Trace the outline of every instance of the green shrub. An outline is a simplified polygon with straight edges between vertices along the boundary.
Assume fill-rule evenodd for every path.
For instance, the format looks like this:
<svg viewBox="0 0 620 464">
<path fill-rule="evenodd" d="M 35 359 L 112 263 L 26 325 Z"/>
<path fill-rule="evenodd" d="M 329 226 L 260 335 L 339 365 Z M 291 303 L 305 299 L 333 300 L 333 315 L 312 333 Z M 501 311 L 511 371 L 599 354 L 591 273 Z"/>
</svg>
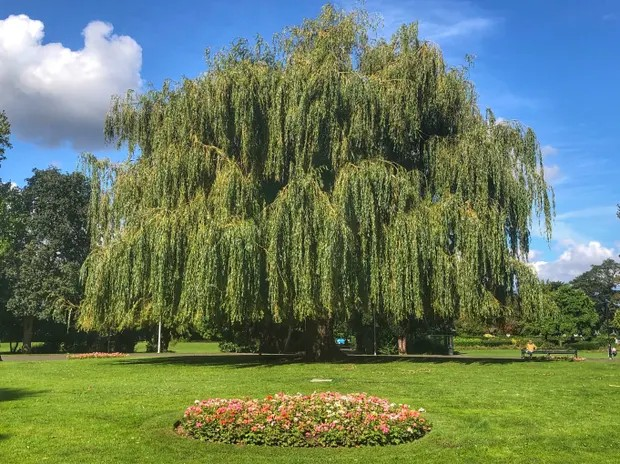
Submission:
<svg viewBox="0 0 620 464">
<path fill-rule="evenodd" d="M 517 344 L 516 339 L 505 337 L 496 337 L 492 338 L 478 337 L 455 337 L 454 342 L 456 349 L 465 348 L 493 348 L 500 349 L 515 348 Z"/>
<path fill-rule="evenodd" d="M 598 338 L 588 341 L 582 341 L 567 343 L 564 346 L 572 348 L 579 350 L 596 350 L 607 349 L 608 345 L 608 339 L 604 338 Z"/>
<path fill-rule="evenodd" d="M 248 340 L 247 343 L 241 344 L 236 343 L 231 341 L 220 341 L 218 345 L 221 352 L 226 353 L 255 353 L 259 352 L 259 346 L 258 342 L 252 340 Z"/>
</svg>

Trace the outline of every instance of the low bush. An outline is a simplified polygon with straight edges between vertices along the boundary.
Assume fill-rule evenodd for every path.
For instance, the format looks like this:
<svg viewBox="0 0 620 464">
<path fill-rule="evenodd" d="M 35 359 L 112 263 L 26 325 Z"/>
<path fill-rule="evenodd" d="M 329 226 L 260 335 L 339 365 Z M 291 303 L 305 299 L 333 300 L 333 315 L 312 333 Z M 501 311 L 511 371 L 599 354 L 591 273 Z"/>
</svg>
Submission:
<svg viewBox="0 0 620 464">
<path fill-rule="evenodd" d="M 496 348 L 498 349 L 515 348 L 515 343 L 512 338 L 504 337 L 496 337 L 492 338 L 482 337 L 455 337 L 454 342 L 456 349 L 463 348 Z"/>
<path fill-rule="evenodd" d="M 601 339 L 597 338 L 597 339 L 586 341 L 570 342 L 565 344 L 565 347 L 569 348 L 573 348 L 579 350 L 596 350 L 607 349 L 609 343 L 607 339 Z"/>
<path fill-rule="evenodd" d="M 209 442 L 295 447 L 348 447 L 364 445 L 384 445 L 405 443 L 420 438 L 430 431 L 430 425 L 420 413 L 406 405 L 397 405 L 386 400 L 361 393 L 346 394 L 327 392 L 308 395 L 288 395 L 281 393 L 261 399 L 210 399 L 196 402 L 186 410 L 183 419 L 176 423 L 177 433 Z"/>
<path fill-rule="evenodd" d="M 218 344 L 220 352 L 227 353 L 255 353 L 259 352 L 259 348 L 258 343 L 254 341 L 250 341 L 244 344 L 240 344 L 230 341 L 222 341 Z"/>
</svg>

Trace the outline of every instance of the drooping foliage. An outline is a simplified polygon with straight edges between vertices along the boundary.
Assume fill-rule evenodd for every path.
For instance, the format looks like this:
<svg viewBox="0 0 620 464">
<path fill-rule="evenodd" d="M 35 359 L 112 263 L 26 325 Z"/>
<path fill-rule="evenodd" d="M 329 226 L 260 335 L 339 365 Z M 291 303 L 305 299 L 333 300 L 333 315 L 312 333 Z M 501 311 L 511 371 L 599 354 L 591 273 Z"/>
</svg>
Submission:
<svg viewBox="0 0 620 464">
<path fill-rule="evenodd" d="M 354 304 L 354 282 L 351 278 L 354 271 L 352 235 L 340 212 L 331 203 L 328 195 L 324 192 L 315 176 L 307 175 L 299 179 L 292 179 L 271 205 L 266 225 L 267 257 L 267 272 L 269 284 L 269 301 L 275 320 L 300 320 L 321 318 L 328 319 L 337 311 L 346 313 Z"/>
<path fill-rule="evenodd" d="M 425 317 L 450 319 L 464 313 L 483 315 L 499 313 L 507 297 L 518 296 L 531 312 L 541 307 L 534 276 L 522 261 L 528 250 L 533 217 L 541 218 L 549 235 L 553 205 L 543 174 L 541 153 L 534 133 L 516 123 L 497 122 L 491 112 L 481 116 L 466 69 L 446 66 L 439 48 L 419 38 L 416 24 L 402 26 L 390 40 L 371 40 L 372 22 L 364 12 L 341 12 L 328 5 L 320 15 L 275 37 L 273 46 L 259 39 L 254 47 L 242 40 L 208 59 L 208 70 L 198 78 L 165 84 L 161 89 L 114 99 L 104 128 L 108 140 L 129 149 L 128 161 L 118 166 L 86 157 L 93 184 L 90 229 L 95 246 L 83 269 L 87 292 L 82 307 L 83 326 L 130 326 L 162 318 L 168 325 L 187 324 L 206 318 L 248 323 L 264 318 L 276 321 L 313 321 L 377 311 L 394 320 Z"/>
</svg>

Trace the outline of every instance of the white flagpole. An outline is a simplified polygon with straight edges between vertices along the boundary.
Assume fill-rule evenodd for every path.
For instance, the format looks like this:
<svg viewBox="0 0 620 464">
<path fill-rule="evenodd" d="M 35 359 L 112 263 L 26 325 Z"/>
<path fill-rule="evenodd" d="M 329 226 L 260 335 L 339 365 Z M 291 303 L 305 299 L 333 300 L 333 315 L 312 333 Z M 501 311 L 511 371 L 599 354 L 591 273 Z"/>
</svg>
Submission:
<svg viewBox="0 0 620 464">
<path fill-rule="evenodd" d="M 161 340 L 162 324 L 161 315 L 160 317 L 158 331 L 158 342 L 157 353 L 161 353 Z"/>
</svg>

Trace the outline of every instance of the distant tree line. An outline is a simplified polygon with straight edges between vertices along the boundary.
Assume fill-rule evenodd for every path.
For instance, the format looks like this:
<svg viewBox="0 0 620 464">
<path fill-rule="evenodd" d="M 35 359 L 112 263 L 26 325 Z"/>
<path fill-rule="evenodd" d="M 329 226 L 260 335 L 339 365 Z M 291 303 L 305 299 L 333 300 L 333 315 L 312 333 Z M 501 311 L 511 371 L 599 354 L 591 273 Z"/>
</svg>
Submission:
<svg viewBox="0 0 620 464">
<path fill-rule="evenodd" d="M 516 335 L 540 336 L 545 339 L 570 340 L 576 337 L 588 339 L 596 336 L 605 337 L 614 334 L 620 333 L 620 274 L 620 262 L 613 259 L 606 259 L 603 263 L 591 266 L 591 269 L 578 276 L 568 283 L 548 281 L 542 284 L 545 311 L 532 318 L 524 317 L 512 317 L 484 320 L 462 320 L 457 324 L 460 331 L 473 335 L 494 331 Z"/>
</svg>

